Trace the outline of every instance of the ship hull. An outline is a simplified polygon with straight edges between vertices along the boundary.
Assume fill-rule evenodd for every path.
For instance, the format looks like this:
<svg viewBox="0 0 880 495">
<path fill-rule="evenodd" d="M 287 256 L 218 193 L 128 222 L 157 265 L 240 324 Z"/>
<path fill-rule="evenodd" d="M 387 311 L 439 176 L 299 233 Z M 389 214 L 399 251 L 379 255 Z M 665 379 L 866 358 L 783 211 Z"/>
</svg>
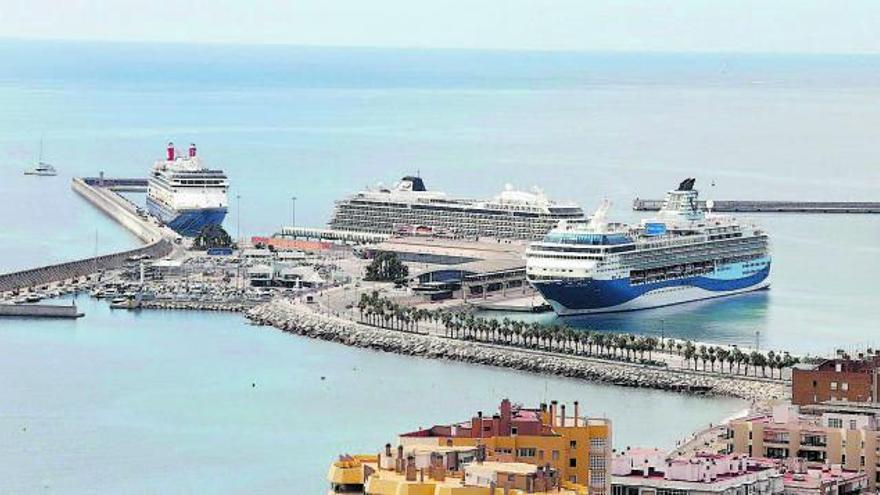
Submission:
<svg viewBox="0 0 880 495">
<path fill-rule="evenodd" d="M 632 311 L 654 308 L 739 294 L 768 288 L 770 284 L 770 267 L 769 262 L 766 267 L 754 273 L 745 274 L 740 268 L 737 276 L 731 274 L 731 268 L 735 271 L 739 267 L 726 267 L 726 270 L 704 275 L 644 284 L 633 285 L 628 278 L 605 280 L 552 281 L 546 282 L 533 281 L 532 285 L 542 294 L 558 315 L 567 316 Z"/>
<path fill-rule="evenodd" d="M 175 210 L 167 207 L 147 196 L 147 207 L 149 212 L 158 218 L 167 226 L 176 232 L 187 237 L 196 237 L 206 226 L 213 225 L 221 225 L 227 213 L 227 208 L 223 207 L 181 210 Z"/>
</svg>

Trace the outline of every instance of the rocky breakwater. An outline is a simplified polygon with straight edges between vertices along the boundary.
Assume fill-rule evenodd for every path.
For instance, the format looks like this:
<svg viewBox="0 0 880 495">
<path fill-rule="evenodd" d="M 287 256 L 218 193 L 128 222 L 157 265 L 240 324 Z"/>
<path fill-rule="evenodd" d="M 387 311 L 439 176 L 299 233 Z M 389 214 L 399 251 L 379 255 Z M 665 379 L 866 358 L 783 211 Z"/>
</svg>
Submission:
<svg viewBox="0 0 880 495">
<path fill-rule="evenodd" d="M 219 311 L 222 312 L 243 312 L 253 307 L 253 304 L 244 302 L 221 302 L 199 301 L 146 301 L 141 304 L 141 308 L 146 309 L 177 310 Z"/>
<path fill-rule="evenodd" d="M 445 338 L 441 336 L 410 333 L 372 327 L 341 318 L 317 313 L 310 305 L 278 299 L 250 309 L 245 315 L 253 322 L 276 327 L 289 333 L 357 347 L 401 354 L 487 365 L 529 372 L 570 377 L 623 386 L 649 388 L 707 395 L 731 396 L 753 401 L 763 401 L 774 397 L 782 398 L 785 392 L 783 384 L 724 375 L 716 375 L 628 363 L 612 362 L 599 359 L 514 348 Z"/>
</svg>

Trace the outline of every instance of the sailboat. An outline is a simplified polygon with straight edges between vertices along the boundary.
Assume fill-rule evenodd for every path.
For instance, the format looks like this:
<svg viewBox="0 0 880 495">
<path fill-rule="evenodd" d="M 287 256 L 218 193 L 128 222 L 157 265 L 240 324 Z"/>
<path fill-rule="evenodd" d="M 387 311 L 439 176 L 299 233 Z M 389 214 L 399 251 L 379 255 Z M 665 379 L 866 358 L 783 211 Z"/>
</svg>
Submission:
<svg viewBox="0 0 880 495">
<path fill-rule="evenodd" d="M 25 170 L 24 175 L 47 176 L 56 176 L 57 174 L 55 167 L 50 164 L 43 161 L 43 140 L 41 136 L 40 143 L 40 148 L 39 157 L 34 167 Z"/>
</svg>

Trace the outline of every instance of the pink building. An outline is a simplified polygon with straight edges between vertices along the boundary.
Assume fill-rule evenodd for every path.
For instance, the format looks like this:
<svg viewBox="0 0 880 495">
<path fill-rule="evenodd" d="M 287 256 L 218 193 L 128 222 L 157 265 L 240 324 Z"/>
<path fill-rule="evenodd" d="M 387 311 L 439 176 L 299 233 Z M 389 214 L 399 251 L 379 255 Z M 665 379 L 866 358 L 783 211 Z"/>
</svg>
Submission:
<svg viewBox="0 0 880 495">
<path fill-rule="evenodd" d="M 699 455 L 686 458 L 667 458 L 664 452 L 656 449 L 629 449 L 612 460 L 612 495 L 646 495 L 665 494 L 674 495 L 737 494 L 760 495 L 782 495 L 784 491 L 783 476 L 771 461 L 753 459 L 742 455 Z"/>
</svg>

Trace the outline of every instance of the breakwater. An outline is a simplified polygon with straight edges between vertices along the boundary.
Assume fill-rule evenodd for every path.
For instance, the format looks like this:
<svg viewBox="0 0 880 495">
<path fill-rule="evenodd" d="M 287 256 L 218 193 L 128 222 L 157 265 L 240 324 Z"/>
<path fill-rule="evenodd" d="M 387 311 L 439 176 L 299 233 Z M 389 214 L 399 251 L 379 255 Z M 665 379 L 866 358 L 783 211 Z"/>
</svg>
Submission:
<svg viewBox="0 0 880 495">
<path fill-rule="evenodd" d="M 163 239 L 143 247 L 117 253 L 19 271 L 0 275 L 0 292 L 4 292 L 45 285 L 56 282 L 84 277 L 102 270 L 115 269 L 121 267 L 127 259 L 133 256 L 141 256 L 146 255 L 154 258 L 165 256 L 171 252 L 172 248 L 171 243 Z"/>
<path fill-rule="evenodd" d="M 238 302 L 222 302 L 200 301 L 142 301 L 139 308 L 147 309 L 170 310 L 189 310 L 206 311 L 229 312 L 244 312 L 254 307 L 254 304 L 246 301 Z"/>
<path fill-rule="evenodd" d="M 847 213 L 880 214 L 880 202 L 838 202 L 832 201 L 828 202 L 810 201 L 767 201 L 735 200 L 713 200 L 711 210 L 717 212 L 738 213 Z M 640 211 L 658 211 L 662 207 L 664 200 L 654 199 L 642 199 L 636 198 L 633 202 L 633 210 Z M 707 201 L 697 201 L 698 208 L 707 210 Z"/>
<path fill-rule="evenodd" d="M 512 348 L 446 338 L 441 336 L 411 333 L 372 327 L 341 318 L 317 313 L 307 304 L 278 299 L 256 307 L 247 312 L 247 317 L 255 323 L 271 325 L 289 333 L 351 346 L 407 355 L 493 366 L 542 374 L 549 374 L 623 386 L 649 388 L 690 393 L 737 397 L 757 402 L 785 396 L 785 387 L 779 383 L 749 379 L 737 376 L 709 375 L 690 371 L 629 363 L 612 362 L 577 356 Z"/>
<path fill-rule="evenodd" d="M 139 214 L 135 205 L 115 192 L 92 184 L 82 178 L 73 178 L 71 186 L 73 190 L 131 232 L 147 244 L 140 248 L 68 262 L 44 266 L 0 275 L 0 293 L 45 285 L 66 280 L 71 280 L 104 270 L 120 268 L 131 256 L 149 256 L 154 258 L 163 257 L 172 252 L 173 246 L 169 240 L 178 237 L 173 231 Z"/>
</svg>

